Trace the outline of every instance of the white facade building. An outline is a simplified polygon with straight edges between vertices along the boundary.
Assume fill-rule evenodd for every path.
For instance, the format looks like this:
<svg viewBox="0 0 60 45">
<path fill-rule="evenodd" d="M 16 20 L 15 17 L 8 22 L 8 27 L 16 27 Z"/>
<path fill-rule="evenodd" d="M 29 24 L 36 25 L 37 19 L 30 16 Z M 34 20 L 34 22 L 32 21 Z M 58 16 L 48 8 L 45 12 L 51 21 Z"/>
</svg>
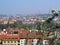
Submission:
<svg viewBox="0 0 60 45">
<path fill-rule="evenodd" d="M 33 45 L 37 45 L 38 39 L 33 39 L 32 45 L 33 43 Z"/>
<path fill-rule="evenodd" d="M 26 39 L 20 39 L 20 45 L 26 45 Z"/>
</svg>

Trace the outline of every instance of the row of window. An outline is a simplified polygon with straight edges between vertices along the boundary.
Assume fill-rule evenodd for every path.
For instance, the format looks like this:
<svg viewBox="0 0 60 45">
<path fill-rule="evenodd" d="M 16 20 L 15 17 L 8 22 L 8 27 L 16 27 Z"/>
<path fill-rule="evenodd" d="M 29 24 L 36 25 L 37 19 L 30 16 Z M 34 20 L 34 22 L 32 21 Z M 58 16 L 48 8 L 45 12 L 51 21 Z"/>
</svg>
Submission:
<svg viewBox="0 0 60 45">
<path fill-rule="evenodd" d="M 4 41 L 4 43 L 16 43 L 18 41 Z"/>
<path fill-rule="evenodd" d="M 16 43 L 17 41 L 3 41 L 5 43 Z M 23 41 L 19 41 L 17 42 L 25 42 Z"/>
<path fill-rule="evenodd" d="M 17 45 L 15 44 L 1 44 L 4 45 Z"/>
</svg>

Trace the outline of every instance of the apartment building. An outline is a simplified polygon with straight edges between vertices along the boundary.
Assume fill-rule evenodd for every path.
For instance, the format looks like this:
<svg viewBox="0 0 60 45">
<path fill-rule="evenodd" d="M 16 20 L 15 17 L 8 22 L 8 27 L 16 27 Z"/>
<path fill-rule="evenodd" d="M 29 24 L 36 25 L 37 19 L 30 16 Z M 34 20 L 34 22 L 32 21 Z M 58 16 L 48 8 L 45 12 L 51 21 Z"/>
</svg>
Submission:
<svg viewBox="0 0 60 45">
<path fill-rule="evenodd" d="M 2 40 L 2 44 L 5 45 L 18 45 L 18 40 L 16 39 L 4 39 L 6 40 Z"/>
<path fill-rule="evenodd" d="M 22 28 L 23 29 L 14 28 L 16 29 L 10 28 L 2 30 L 0 32 L 0 44 L 9 45 L 37 45 L 37 44 L 40 38 L 41 39 L 42 38 L 42 34 L 38 31 L 27 30 Z M 46 37 L 45 40 L 47 37 L 47 35 L 44 36 Z M 2 34 L 2 32 L 3 32 L 3 33 Z M 6 32 L 7 32 L 7 33 L 6 34 Z"/>
</svg>

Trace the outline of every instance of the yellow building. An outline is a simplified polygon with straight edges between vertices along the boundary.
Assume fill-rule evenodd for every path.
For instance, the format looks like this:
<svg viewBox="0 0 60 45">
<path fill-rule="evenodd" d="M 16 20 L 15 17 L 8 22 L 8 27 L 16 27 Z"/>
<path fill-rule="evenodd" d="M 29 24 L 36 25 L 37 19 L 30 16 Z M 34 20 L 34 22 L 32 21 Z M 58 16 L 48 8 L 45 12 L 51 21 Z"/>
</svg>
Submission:
<svg viewBox="0 0 60 45">
<path fill-rule="evenodd" d="M 14 39 L 4 39 L 6 40 L 2 40 L 2 44 L 5 45 L 18 45 L 18 40 Z"/>
</svg>

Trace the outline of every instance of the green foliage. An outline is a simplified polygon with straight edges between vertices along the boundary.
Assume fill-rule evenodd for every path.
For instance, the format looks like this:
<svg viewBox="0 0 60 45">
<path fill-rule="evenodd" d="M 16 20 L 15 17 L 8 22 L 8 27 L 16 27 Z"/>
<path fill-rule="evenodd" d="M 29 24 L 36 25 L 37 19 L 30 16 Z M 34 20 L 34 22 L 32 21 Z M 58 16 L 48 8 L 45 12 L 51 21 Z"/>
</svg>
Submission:
<svg viewBox="0 0 60 45">
<path fill-rule="evenodd" d="M 2 29 L 6 29 L 8 26 L 5 24 L 0 24 L 0 28 Z"/>
<path fill-rule="evenodd" d="M 53 23 L 53 19 L 58 16 L 58 13 L 54 10 L 51 11 L 53 15 L 52 17 L 47 19 L 45 22 L 47 25 L 47 30 L 49 27 L 51 31 L 52 30 L 56 29 L 56 25 L 57 24 Z"/>
<path fill-rule="evenodd" d="M 36 22 L 35 27 L 36 25 L 36 29 L 41 30 L 41 23 L 40 22 Z"/>
<path fill-rule="evenodd" d="M 17 24 L 17 26 L 15 27 L 22 28 L 23 28 L 23 25 L 21 24 Z"/>
<path fill-rule="evenodd" d="M 58 16 L 58 13 L 54 10 L 51 11 L 53 15 L 51 16 L 53 17 L 51 17 L 46 20 L 44 21 L 46 22 L 42 22 L 42 25 L 39 21 L 37 24 L 37 29 L 40 30 L 52 30 L 56 29 L 56 25 L 57 24 L 53 23 L 53 19 Z"/>
<path fill-rule="evenodd" d="M 56 13 L 56 11 L 55 10 L 51 10 L 52 13 Z"/>
</svg>

